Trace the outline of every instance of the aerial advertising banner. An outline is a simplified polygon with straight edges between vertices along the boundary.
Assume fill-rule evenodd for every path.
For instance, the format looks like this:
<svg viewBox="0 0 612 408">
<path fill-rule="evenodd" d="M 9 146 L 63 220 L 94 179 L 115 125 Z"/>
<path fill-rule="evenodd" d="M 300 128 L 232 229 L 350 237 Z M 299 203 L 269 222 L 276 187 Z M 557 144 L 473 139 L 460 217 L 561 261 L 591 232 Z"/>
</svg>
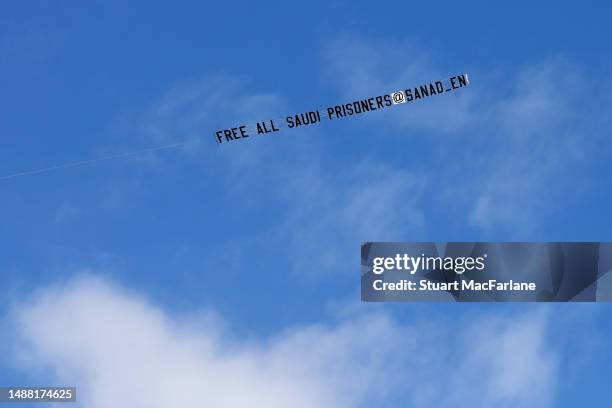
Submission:
<svg viewBox="0 0 612 408">
<path fill-rule="evenodd" d="M 274 134 L 283 130 L 290 130 L 345 118 L 377 111 L 408 103 L 416 102 L 426 98 L 442 95 L 468 86 L 469 82 L 468 74 L 466 73 L 444 79 L 390 92 L 372 96 L 357 100 L 310 110 L 310 111 L 289 114 L 281 118 L 269 119 L 252 123 L 240 123 L 233 126 L 215 131 L 215 139 L 218 144 L 226 144 L 230 142 L 235 142 L 263 135 Z"/>
<path fill-rule="evenodd" d="M 361 245 L 361 300 L 374 302 L 397 301 L 403 302 L 424 301 L 494 302 L 503 301 L 554 302 L 579 301 L 583 302 L 612 301 L 612 243 L 584 242 L 504 242 L 500 243 L 484 242 L 420 242 L 416 243 L 368 242 Z"/>
</svg>

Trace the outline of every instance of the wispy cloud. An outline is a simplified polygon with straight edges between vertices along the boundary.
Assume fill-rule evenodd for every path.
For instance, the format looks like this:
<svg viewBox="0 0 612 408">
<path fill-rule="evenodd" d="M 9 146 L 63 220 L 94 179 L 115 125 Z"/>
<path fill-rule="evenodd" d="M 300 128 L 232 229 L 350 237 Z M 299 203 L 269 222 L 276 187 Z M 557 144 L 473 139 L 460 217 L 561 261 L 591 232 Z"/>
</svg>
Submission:
<svg viewBox="0 0 612 408">
<path fill-rule="evenodd" d="M 348 266 L 354 264 L 356 251 L 362 241 L 391 240 L 403 240 L 421 230 L 424 223 L 421 198 L 425 177 L 381 163 L 366 161 L 361 161 L 343 169 L 339 166 L 328 163 L 302 170 L 301 176 L 291 181 L 285 188 L 285 193 L 290 199 L 290 211 L 284 223 L 283 233 L 286 237 L 295 269 L 304 273 L 325 275 L 330 272 L 354 272 L 355 268 Z"/>
<path fill-rule="evenodd" d="M 141 121 L 147 135 L 157 141 L 175 141 L 180 137 L 207 137 L 214 142 L 214 130 L 239 123 L 253 122 L 269 116 L 282 114 L 287 102 L 280 94 L 272 92 L 260 92 L 254 91 L 242 80 L 226 75 L 212 75 L 201 78 L 182 80 L 177 82 L 155 102 L 149 107 Z"/>
<path fill-rule="evenodd" d="M 369 157 L 348 161 L 329 154 L 320 140 L 325 129 L 314 128 L 292 134 L 286 131 L 280 135 L 260 136 L 232 145 L 215 146 L 211 131 L 215 125 L 224 126 L 243 123 L 253 124 L 257 120 L 276 117 L 290 111 L 287 97 L 276 93 L 249 93 L 244 81 L 225 76 L 180 82 L 149 107 L 142 120 L 147 136 L 159 143 L 174 141 L 177 134 L 205 138 L 205 132 L 210 133 L 210 143 L 197 150 L 197 162 L 205 176 L 223 183 L 222 192 L 231 202 L 228 206 L 233 208 L 236 202 L 242 203 L 232 211 L 237 214 L 255 209 L 275 208 L 275 212 L 258 221 L 260 229 L 241 238 L 241 251 L 234 257 L 248 259 L 265 240 L 267 245 L 284 247 L 282 257 L 290 259 L 290 267 L 304 274 L 335 272 L 348 269 L 345 260 L 352 255 L 362 240 L 403 238 L 407 229 L 414 231 L 423 225 L 423 213 L 417 204 L 423 187 L 424 177 Z M 234 243 L 230 243 L 220 253 L 235 252 Z"/>
<path fill-rule="evenodd" d="M 173 407 L 177 406 L 254 407 L 355 407 L 391 404 L 402 406 L 456 406 L 458 402 L 476 407 L 504 406 L 551 406 L 557 378 L 557 347 L 547 341 L 547 314 L 542 312 L 493 318 L 485 315 L 441 328 L 416 319 L 409 324 L 400 323 L 384 313 L 359 308 L 362 315 L 350 313 L 332 323 L 296 325 L 267 338 L 238 338 L 215 319 L 188 319 L 170 315 L 139 295 L 125 291 L 105 281 L 90 276 L 45 289 L 16 306 L 12 314 L 11 339 L 19 357 L 15 364 L 32 372 L 51 368 L 56 383 L 77 384 L 80 407 Z"/>
<path fill-rule="evenodd" d="M 474 226 L 481 230 L 500 230 L 525 234 L 536 229 L 540 219 L 560 208 L 551 204 L 569 188 L 575 186 L 592 165 L 603 133 L 606 107 L 597 83 L 586 79 L 579 66 L 562 57 L 551 57 L 522 66 L 502 67 L 487 72 L 478 67 L 451 67 L 470 73 L 471 85 L 457 94 L 444 95 L 402 106 L 394 112 L 378 119 L 377 127 L 390 129 L 395 133 L 409 133 L 407 138 L 388 138 L 388 144 L 405 144 L 417 138 L 427 140 L 430 151 L 420 152 L 420 160 L 428 163 L 429 177 L 436 180 L 436 196 L 448 197 L 447 201 L 437 204 L 443 209 L 452 208 L 454 219 L 462 219 L 465 226 Z M 340 92 L 347 97 L 370 94 L 382 90 L 402 89 L 458 73 L 441 64 L 435 56 L 407 41 L 391 43 L 345 35 L 332 43 L 325 53 L 326 65 Z"/>
<path fill-rule="evenodd" d="M 551 204 L 589 168 L 589 144 L 582 143 L 583 132 L 594 128 L 582 126 L 585 107 L 577 107 L 576 100 L 590 89 L 579 68 L 559 57 L 521 67 L 507 67 L 494 72 L 473 72 L 470 88 L 370 116 L 376 125 L 365 129 L 376 137 L 373 143 L 388 144 L 390 149 L 412 149 L 416 138 L 420 139 L 419 151 L 407 150 L 416 160 L 403 162 L 390 161 L 375 151 L 359 157 L 334 155 L 322 139 L 327 129 L 323 126 L 292 134 L 284 134 L 216 148 L 212 139 L 204 148 L 194 150 L 194 162 L 205 178 L 223 183 L 222 193 L 229 201 L 241 203 L 232 213 L 250 223 L 259 211 L 274 207 L 275 211 L 257 220 L 258 229 L 241 238 L 241 248 L 238 254 L 232 242 L 215 253 L 233 252 L 236 259 L 249 259 L 264 246 L 283 248 L 282 255 L 292 269 L 309 274 L 355 269 L 345 264 L 363 240 L 404 240 L 427 236 L 430 220 L 450 220 L 464 230 L 474 226 L 476 231 L 503 231 L 523 238 L 538 227 L 538 220 L 560 207 Z M 160 143 L 175 141 L 177 136 L 202 138 L 216 126 L 253 121 L 290 112 L 289 98 L 279 93 L 252 93 L 244 81 L 225 76 L 180 81 L 152 104 L 140 120 L 146 136 Z M 327 72 L 347 100 L 444 77 L 450 73 L 434 57 L 410 42 L 383 43 L 347 35 L 333 42 L 325 52 Z"/>
</svg>

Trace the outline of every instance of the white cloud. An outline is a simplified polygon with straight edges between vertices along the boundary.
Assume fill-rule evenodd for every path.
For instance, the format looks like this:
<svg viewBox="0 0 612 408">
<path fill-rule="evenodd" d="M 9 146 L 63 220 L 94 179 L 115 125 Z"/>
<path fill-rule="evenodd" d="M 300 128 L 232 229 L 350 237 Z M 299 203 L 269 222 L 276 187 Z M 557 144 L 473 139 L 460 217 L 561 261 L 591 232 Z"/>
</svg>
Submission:
<svg viewBox="0 0 612 408">
<path fill-rule="evenodd" d="M 356 407 L 391 404 L 397 406 L 455 406 L 459 403 L 472 407 L 507 406 L 551 406 L 557 375 L 555 343 L 547 343 L 547 314 L 540 313 L 492 318 L 485 315 L 449 324 L 444 329 L 416 319 L 406 325 L 363 304 L 356 308 L 362 315 L 348 314 L 332 323 L 295 326 L 266 339 L 240 339 L 213 320 L 197 321 L 174 317 L 156 307 L 146 299 L 120 289 L 100 279 L 86 277 L 38 292 L 27 301 L 17 306 L 12 314 L 12 336 L 19 367 L 32 370 L 51 368 L 57 384 L 77 384 L 80 406 L 91 408 L 206 406 L 217 407 Z"/>
<path fill-rule="evenodd" d="M 489 326 L 485 331 L 480 327 L 470 327 L 465 335 L 473 349 L 458 363 L 457 373 L 451 380 L 451 391 L 446 397 L 449 406 L 465 405 L 472 406 L 518 407 L 551 406 L 554 401 L 555 382 L 558 369 L 558 358 L 548 350 L 549 344 L 542 334 L 545 329 L 546 322 L 543 315 L 530 319 L 524 319 L 518 324 L 508 325 L 504 319 L 492 318 L 481 324 Z M 495 341 L 491 341 L 490 336 L 491 331 L 497 333 Z M 473 393 L 474 389 L 479 389 L 478 395 Z"/>
</svg>

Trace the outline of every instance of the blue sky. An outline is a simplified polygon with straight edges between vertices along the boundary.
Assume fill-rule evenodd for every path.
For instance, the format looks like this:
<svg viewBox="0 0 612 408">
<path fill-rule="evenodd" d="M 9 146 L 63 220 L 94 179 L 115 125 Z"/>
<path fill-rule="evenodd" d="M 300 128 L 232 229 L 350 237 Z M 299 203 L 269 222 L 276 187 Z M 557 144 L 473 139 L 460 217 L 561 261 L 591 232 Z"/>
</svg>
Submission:
<svg viewBox="0 0 612 408">
<path fill-rule="evenodd" d="M 528 3 L 491 7 L 487 2 L 377 5 L 342 1 L 288 5 L 228 2 L 203 5 L 197 2 L 101 2 L 95 5 L 25 1 L 3 6 L 0 15 L 0 175 L 185 141 L 195 141 L 181 148 L 0 181 L 3 248 L 0 261 L 3 350 L 17 357 L 0 362 L 0 384 L 74 382 L 85 391 L 83 406 L 105 406 L 109 402 L 98 395 L 102 386 L 122 388 L 120 382 L 94 380 L 126 369 L 121 363 L 103 365 L 114 341 L 143 342 L 143 350 L 178 350 L 177 361 L 200 361 L 192 370 L 160 360 L 153 372 L 167 371 L 202 384 L 217 369 L 239 379 L 234 391 L 262 400 L 281 392 L 287 404 L 308 400 L 295 389 L 312 389 L 310 404 L 404 406 L 453 406 L 456 401 L 471 401 L 473 406 L 567 406 L 604 404 L 612 359 L 607 305 L 372 305 L 359 303 L 358 256 L 361 241 L 609 240 L 611 87 L 609 6 L 587 7 L 565 2 L 535 7 Z M 470 73 L 470 87 L 417 104 L 224 146 L 215 145 L 214 130 L 368 97 L 465 72 Z M 113 332 L 115 319 L 123 325 L 122 338 L 100 336 L 100 345 L 89 338 L 90 331 Z M 447 400 L 430 388 L 435 377 L 449 375 Z M 259 384 L 250 367 L 278 363 Z M 190 343 L 215 343 L 212 361 Z M 102 356 L 99 360 L 61 354 L 71 348 Z M 345 400 L 342 391 L 360 383 L 362 392 Z M 487 397 L 480 398 L 479 374 L 485 373 Z M 305 349 L 312 349 L 311 366 L 298 357 Z M 232 407 L 221 392 L 210 403 Z M 403 385 L 410 395 L 402 399 L 391 391 Z M 456 338 L 461 354 L 440 338 Z M 316 379 L 326 373 L 335 379 L 326 385 Z M 88 311 L 85 315 L 69 316 L 72 309 Z M 226 357 L 238 349 L 238 363 Z"/>
</svg>

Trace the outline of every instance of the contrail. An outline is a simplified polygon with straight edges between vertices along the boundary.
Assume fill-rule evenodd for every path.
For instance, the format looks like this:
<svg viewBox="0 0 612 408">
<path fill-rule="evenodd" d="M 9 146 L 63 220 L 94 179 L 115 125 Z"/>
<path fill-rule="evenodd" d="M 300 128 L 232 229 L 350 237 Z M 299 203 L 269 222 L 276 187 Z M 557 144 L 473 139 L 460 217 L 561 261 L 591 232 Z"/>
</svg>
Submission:
<svg viewBox="0 0 612 408">
<path fill-rule="evenodd" d="M 249 133 L 264 134 L 279 131 L 284 128 L 291 129 L 303 126 L 321 123 L 321 111 L 326 112 L 329 120 L 342 118 L 393 106 L 458 89 L 469 84 L 469 79 L 467 73 L 447 78 L 450 83 L 450 87 L 445 87 L 441 81 L 432 82 L 403 90 L 354 101 L 321 109 L 291 115 L 284 117 L 285 125 L 282 118 L 275 123 L 274 120 L 270 120 L 256 123 L 256 126 L 246 124 L 216 131 L 215 136 L 218 144 L 250 138 Z M 23 176 L 43 173 L 55 170 L 81 166 L 98 162 L 128 157 L 144 153 L 173 148 L 193 143 L 200 140 L 198 138 L 187 141 L 154 147 L 92 159 L 73 162 L 0 176 L 0 181 Z"/>
<path fill-rule="evenodd" d="M 145 153 L 174 148 L 194 143 L 199 141 L 199 139 L 195 139 L 193 140 L 171 144 L 154 147 L 117 154 L 86 160 L 77 161 L 48 167 L 31 170 L 0 176 L 0 180 L 4 180 L 29 175 L 44 173 L 51 171 L 68 168 L 91 164 L 99 162 L 133 156 Z"/>
</svg>

